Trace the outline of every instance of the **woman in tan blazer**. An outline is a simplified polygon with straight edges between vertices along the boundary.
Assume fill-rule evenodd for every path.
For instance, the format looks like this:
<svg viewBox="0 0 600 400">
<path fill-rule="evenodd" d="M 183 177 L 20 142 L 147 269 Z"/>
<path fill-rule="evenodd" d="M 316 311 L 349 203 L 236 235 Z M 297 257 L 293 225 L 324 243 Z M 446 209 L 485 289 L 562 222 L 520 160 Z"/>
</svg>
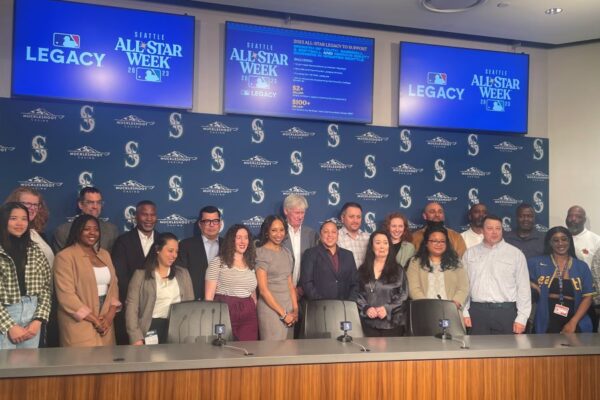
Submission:
<svg viewBox="0 0 600 400">
<path fill-rule="evenodd" d="M 407 275 L 410 298 L 414 300 L 428 298 L 435 299 L 439 298 L 453 301 L 459 310 L 464 305 L 469 291 L 469 287 L 467 274 L 450 242 L 447 229 L 441 226 L 429 226 L 424 233 L 424 238 L 416 254 L 409 263 Z"/>
<path fill-rule="evenodd" d="M 118 297 L 118 289 L 116 275 L 109 253 L 103 249 L 96 250 L 100 237 L 99 221 L 94 216 L 82 214 L 74 220 L 70 230 L 65 249 L 57 254 L 54 264 L 54 276 L 58 307 L 59 339 L 61 347 L 86 347 L 110 345 L 115 345 L 115 337 L 112 325 L 115 314 L 121 307 Z"/>
<path fill-rule="evenodd" d="M 130 343 L 134 345 L 142 345 L 152 337 L 160 343 L 166 343 L 168 328 L 168 318 L 170 305 L 178 302 L 193 300 L 194 296 L 191 278 L 187 269 L 173 265 L 178 256 L 178 239 L 173 233 L 161 233 L 157 237 L 144 263 L 143 269 L 136 270 L 130 281 L 127 294 L 126 319 L 127 332 L 129 336 Z"/>
</svg>

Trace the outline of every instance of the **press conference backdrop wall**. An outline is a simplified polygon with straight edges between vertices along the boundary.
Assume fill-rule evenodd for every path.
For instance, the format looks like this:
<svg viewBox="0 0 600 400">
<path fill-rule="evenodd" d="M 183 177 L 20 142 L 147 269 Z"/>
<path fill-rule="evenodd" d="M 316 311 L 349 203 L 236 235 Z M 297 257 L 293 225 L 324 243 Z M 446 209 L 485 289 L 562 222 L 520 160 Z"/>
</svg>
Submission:
<svg viewBox="0 0 600 400">
<path fill-rule="evenodd" d="M 522 202 L 532 203 L 537 215 L 537 230 L 546 231 L 548 223 L 548 139 L 435 131 L 244 116 L 199 114 L 179 111 L 106 105 L 0 99 L 0 198 L 4 199 L 15 186 L 27 185 L 42 191 L 52 213 L 47 232 L 77 214 L 76 195 L 83 186 L 93 185 L 101 189 L 106 203 L 102 215 L 124 231 L 132 227 L 135 203 L 149 198 L 158 204 L 159 231 L 171 231 L 181 237 L 192 236 L 198 209 L 211 203 L 221 209 L 226 227 L 242 221 L 256 233 L 266 215 L 280 212 L 283 198 L 290 193 L 305 194 L 310 204 L 305 223 L 316 228 L 326 219 L 338 216 L 341 206 L 349 200 L 363 204 L 364 230 L 372 232 L 389 211 L 398 210 L 408 215 L 412 229 L 422 224 L 421 210 L 428 201 L 437 201 L 445 207 L 447 224 L 457 230 L 467 229 L 466 213 L 471 203 L 484 202 L 491 212 L 502 216 L 505 229 L 511 229 L 516 207 Z"/>
</svg>

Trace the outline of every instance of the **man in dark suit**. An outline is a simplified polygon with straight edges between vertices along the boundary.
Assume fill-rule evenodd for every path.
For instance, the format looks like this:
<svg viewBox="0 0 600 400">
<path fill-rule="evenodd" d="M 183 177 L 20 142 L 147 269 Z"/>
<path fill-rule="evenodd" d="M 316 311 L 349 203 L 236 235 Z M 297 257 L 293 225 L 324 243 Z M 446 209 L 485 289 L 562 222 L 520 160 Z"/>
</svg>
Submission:
<svg viewBox="0 0 600 400">
<path fill-rule="evenodd" d="M 298 285 L 301 267 L 301 260 L 302 256 L 306 250 L 318 244 L 318 234 L 312 228 L 303 225 L 306 211 L 308 207 L 308 203 L 305 197 L 297 194 L 290 194 L 284 199 L 283 206 L 283 211 L 288 224 L 288 233 L 282 243 L 283 246 L 289 249 L 294 259 L 294 266 L 292 276 L 293 285 Z"/>
<path fill-rule="evenodd" d="M 104 202 L 100 190 L 94 187 L 85 187 L 79 192 L 78 203 L 78 207 L 82 214 L 87 214 L 99 218 L 101 213 Z M 110 252 L 114 242 L 118 235 L 118 228 L 113 224 L 99 219 L 101 235 L 100 236 L 100 247 L 105 249 Z M 65 222 L 57 227 L 53 235 L 52 248 L 56 254 L 65 247 L 71 226 L 73 222 Z"/>
<path fill-rule="evenodd" d="M 131 230 L 119 236 L 114 243 L 112 250 L 112 260 L 117 274 L 119 290 L 119 299 L 125 306 L 129 282 L 135 270 L 143 268 L 145 259 L 152 247 L 154 240 L 158 233 L 155 229 L 157 219 L 156 204 L 148 200 L 142 200 L 136 206 L 136 210 L 135 214 L 136 226 Z M 115 329 L 117 344 L 122 345 L 129 344 L 125 327 L 124 311 L 116 315 L 115 322 Z"/>
<path fill-rule="evenodd" d="M 352 252 L 337 246 L 338 232 L 336 224 L 332 221 L 325 221 L 321 227 L 320 232 L 320 244 L 307 250 L 303 255 L 300 279 L 300 284 L 303 289 L 306 300 L 332 299 L 349 300 L 356 301 L 358 293 L 358 273 Z"/>
<path fill-rule="evenodd" d="M 222 239 L 219 234 L 222 224 L 220 211 L 215 206 L 206 206 L 200 210 L 197 222 L 201 235 L 185 239 L 180 242 L 178 259 L 175 264 L 183 267 L 188 268 L 192 281 L 194 292 L 195 299 L 204 299 L 205 283 L 205 276 L 208 264 L 219 253 L 219 249 Z"/>
</svg>

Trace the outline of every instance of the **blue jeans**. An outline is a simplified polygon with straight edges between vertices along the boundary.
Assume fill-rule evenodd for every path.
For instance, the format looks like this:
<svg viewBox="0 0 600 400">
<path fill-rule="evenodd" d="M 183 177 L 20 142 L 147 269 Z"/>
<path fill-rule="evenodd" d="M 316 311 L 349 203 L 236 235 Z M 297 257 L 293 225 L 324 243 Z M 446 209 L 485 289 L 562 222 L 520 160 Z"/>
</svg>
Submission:
<svg viewBox="0 0 600 400">
<path fill-rule="evenodd" d="M 8 305 L 4 305 L 4 307 L 16 324 L 22 327 L 26 327 L 32 320 L 37 307 L 37 296 L 23 296 L 20 302 Z M 17 344 L 10 341 L 8 333 L 0 333 L 0 349 L 34 348 L 38 348 L 40 336 L 40 332 L 38 330 L 38 334 L 34 337 L 24 342 Z"/>
</svg>

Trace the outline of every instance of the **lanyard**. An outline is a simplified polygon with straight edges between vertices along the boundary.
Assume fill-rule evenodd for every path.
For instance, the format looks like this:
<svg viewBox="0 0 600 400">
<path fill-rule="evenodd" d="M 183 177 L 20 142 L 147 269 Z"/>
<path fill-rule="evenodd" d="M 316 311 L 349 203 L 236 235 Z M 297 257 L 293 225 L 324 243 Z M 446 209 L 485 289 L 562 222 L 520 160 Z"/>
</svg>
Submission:
<svg viewBox="0 0 600 400">
<path fill-rule="evenodd" d="M 565 266 L 566 267 L 561 270 L 560 270 L 556 261 L 552 255 L 551 254 L 551 258 L 553 263 L 555 267 L 555 273 L 558 277 L 559 285 L 559 301 L 560 305 L 563 305 L 564 300 L 563 287 L 564 287 L 563 282 L 563 278 L 564 272 L 570 268 L 572 264 L 572 260 L 569 256 L 569 259 Z"/>
</svg>

